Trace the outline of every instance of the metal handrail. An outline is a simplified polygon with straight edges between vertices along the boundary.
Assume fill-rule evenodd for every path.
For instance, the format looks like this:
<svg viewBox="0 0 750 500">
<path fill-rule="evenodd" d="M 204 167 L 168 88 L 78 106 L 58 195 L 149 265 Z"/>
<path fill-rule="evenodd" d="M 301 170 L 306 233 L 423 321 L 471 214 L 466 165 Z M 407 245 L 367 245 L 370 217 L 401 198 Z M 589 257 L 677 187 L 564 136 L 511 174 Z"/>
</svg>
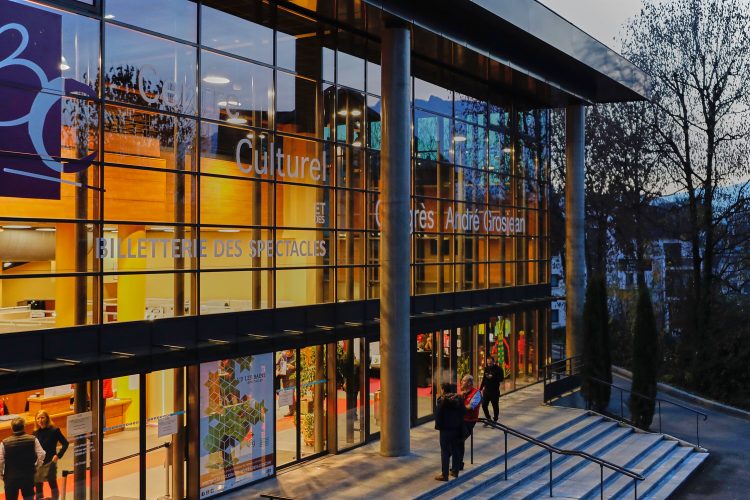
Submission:
<svg viewBox="0 0 750 500">
<path fill-rule="evenodd" d="M 544 380 L 546 381 L 550 376 L 551 371 L 555 366 L 562 365 L 564 372 L 570 374 L 574 374 L 574 369 L 580 366 L 581 355 L 574 355 L 576 356 L 567 357 L 563 359 L 552 362 L 544 366 Z M 578 366 L 573 362 L 579 361 Z M 570 369 L 568 369 L 568 364 L 570 364 Z"/>
<path fill-rule="evenodd" d="M 657 410 L 658 417 L 659 433 L 662 433 L 661 402 L 664 402 L 692 412 L 695 414 L 696 420 L 696 441 L 697 446 L 700 446 L 699 426 L 699 417 L 703 417 L 703 421 L 707 420 L 708 416 L 707 414 L 693 408 L 671 400 L 663 398 L 647 396 L 632 390 L 621 387 L 609 382 L 593 377 L 589 377 L 589 380 L 596 382 L 600 384 L 609 386 L 620 391 L 620 416 L 621 420 L 625 420 L 624 414 L 623 393 L 626 391 L 640 398 L 653 401 L 657 403 Z"/>
<path fill-rule="evenodd" d="M 507 480 L 508 466 L 508 450 L 507 446 L 508 434 L 510 434 L 542 448 L 549 452 L 549 493 L 551 498 L 553 495 L 553 482 L 552 453 L 568 456 L 576 456 L 583 458 L 599 465 L 600 467 L 600 495 L 603 500 L 604 496 L 604 487 L 603 468 L 607 468 L 627 476 L 634 480 L 634 498 L 638 499 L 637 492 L 637 487 L 638 481 L 646 480 L 643 476 L 630 470 L 603 459 L 594 456 L 582 451 L 562 449 L 500 423 L 487 419 L 481 418 L 477 420 L 483 423 L 487 426 L 500 430 L 504 432 L 505 450 L 504 458 L 505 476 L 505 480 Z"/>
</svg>

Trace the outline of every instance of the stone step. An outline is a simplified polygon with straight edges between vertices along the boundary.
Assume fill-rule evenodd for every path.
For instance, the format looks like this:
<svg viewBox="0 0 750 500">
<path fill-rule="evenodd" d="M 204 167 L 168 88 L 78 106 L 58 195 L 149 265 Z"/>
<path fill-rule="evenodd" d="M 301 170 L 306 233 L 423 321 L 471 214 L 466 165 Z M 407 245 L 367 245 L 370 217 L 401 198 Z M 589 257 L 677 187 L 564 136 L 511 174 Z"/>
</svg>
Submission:
<svg viewBox="0 0 750 500">
<path fill-rule="evenodd" d="M 549 452 L 544 452 L 547 456 L 531 465 L 524 477 L 514 484 L 494 492 L 489 498 L 496 500 L 509 497 L 516 498 L 523 498 L 545 496 L 549 494 Z M 566 449 L 583 451 L 595 456 L 601 456 L 618 446 L 633 434 L 632 428 L 622 426 L 616 426 L 586 443 L 576 446 L 567 447 Z M 552 467 L 553 482 L 562 480 L 588 463 L 584 458 L 566 455 L 557 455 L 553 454 Z M 553 494 L 555 494 L 553 484 Z"/>
<path fill-rule="evenodd" d="M 496 432 L 500 451 L 499 456 L 487 463 L 481 465 L 466 473 L 462 473 L 459 478 L 432 490 L 421 496 L 417 499 L 470 497 L 473 487 L 480 485 L 492 477 L 504 477 L 503 432 L 495 429 L 486 429 L 486 432 Z M 558 446 L 566 446 L 570 443 L 582 438 L 582 436 L 590 435 L 596 427 L 606 421 L 599 416 L 590 416 L 582 412 L 568 421 L 541 434 L 536 435 L 539 439 L 552 443 Z M 509 435 L 508 440 L 508 468 L 509 476 L 522 469 L 540 453 L 540 449 L 535 445 Z M 614 427 L 610 423 L 607 428 Z"/>
<path fill-rule="evenodd" d="M 641 475 L 647 477 L 660 462 L 666 459 L 679 444 L 676 440 L 664 438 L 660 441 L 657 446 L 646 454 L 640 457 L 639 461 L 628 466 L 628 469 Z M 627 490 L 632 497 L 633 492 L 634 480 L 621 474 L 613 473 L 606 477 L 604 487 L 605 491 L 605 495 L 611 498 L 628 498 L 625 494 Z M 581 497 L 584 500 L 594 500 L 600 498 L 600 491 L 598 485 Z M 638 490 L 640 493 L 642 481 L 639 481 Z"/>
<path fill-rule="evenodd" d="M 553 480 L 553 492 L 555 496 L 581 497 L 592 491 L 600 492 L 602 477 L 606 480 L 613 476 L 622 476 L 622 474 L 606 467 L 602 470 L 599 465 L 582 458 L 573 458 L 578 463 L 569 470 L 564 472 L 555 472 Z M 664 441 L 663 436 L 657 434 L 634 432 L 614 447 L 603 453 L 593 454 L 597 457 L 630 470 L 640 461 Z M 537 498 L 543 495 L 548 491 L 549 481 L 545 481 L 544 485 L 530 493 L 526 498 Z"/>
<path fill-rule="evenodd" d="M 659 499 L 668 498 L 677 488 L 684 481 L 699 467 L 708 456 L 709 453 L 692 450 L 686 458 L 674 469 L 662 478 L 658 484 L 651 491 L 646 493 L 642 498 L 647 499 Z"/>
<path fill-rule="evenodd" d="M 549 452 L 534 445 L 527 458 L 514 465 L 513 471 L 509 470 L 508 480 L 505 481 L 501 470 L 492 475 L 485 475 L 484 480 L 464 492 L 457 499 L 503 497 L 511 494 L 516 490 L 535 478 L 548 473 L 549 461 Z M 615 422 L 603 420 L 586 429 L 583 433 L 573 436 L 569 439 L 548 442 L 560 448 L 567 449 L 585 449 L 603 442 L 607 443 L 617 440 L 632 430 L 617 426 Z M 553 469 L 561 464 L 566 457 L 553 454 Z"/>
<path fill-rule="evenodd" d="M 692 451 L 691 447 L 677 445 L 670 452 L 661 457 L 649 467 L 645 473 L 641 473 L 646 479 L 638 482 L 638 499 L 643 498 L 656 488 L 660 486 L 662 479 L 671 471 L 676 468 L 689 456 Z M 611 498 L 632 498 L 634 494 L 633 490 L 634 486 L 633 482 L 628 482 L 627 484 L 611 494 Z"/>
</svg>

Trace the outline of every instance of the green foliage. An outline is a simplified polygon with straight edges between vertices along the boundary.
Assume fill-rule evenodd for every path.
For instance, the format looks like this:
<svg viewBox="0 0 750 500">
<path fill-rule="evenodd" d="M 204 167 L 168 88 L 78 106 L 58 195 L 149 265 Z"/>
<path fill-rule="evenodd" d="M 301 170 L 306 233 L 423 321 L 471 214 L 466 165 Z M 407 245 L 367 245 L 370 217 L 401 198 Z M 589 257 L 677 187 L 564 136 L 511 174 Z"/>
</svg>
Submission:
<svg viewBox="0 0 750 500">
<path fill-rule="evenodd" d="M 609 333 L 609 315 L 607 305 L 607 292 L 605 279 L 601 274 L 591 277 L 587 287 L 584 313 L 583 392 L 589 407 L 597 411 L 606 410 L 609 401 L 611 389 L 608 385 L 596 382 L 591 378 L 611 383 L 612 379 L 611 370 L 611 359 Z"/>
<path fill-rule="evenodd" d="M 636 393 L 652 398 L 656 397 L 657 387 L 657 374 L 659 359 L 659 337 L 656 325 L 650 293 L 648 287 L 642 286 L 639 291 L 633 335 L 632 369 L 633 373 L 632 390 Z M 654 400 L 640 397 L 636 394 L 632 394 L 629 403 L 633 425 L 648 431 L 653 418 L 655 406 Z"/>
</svg>

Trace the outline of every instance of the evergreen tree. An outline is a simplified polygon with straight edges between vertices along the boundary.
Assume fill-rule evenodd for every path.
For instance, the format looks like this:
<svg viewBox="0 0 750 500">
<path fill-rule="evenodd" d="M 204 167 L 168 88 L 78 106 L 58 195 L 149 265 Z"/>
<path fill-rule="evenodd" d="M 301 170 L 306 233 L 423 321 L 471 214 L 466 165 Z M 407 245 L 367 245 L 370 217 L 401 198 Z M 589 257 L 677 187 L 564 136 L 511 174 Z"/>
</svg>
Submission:
<svg viewBox="0 0 750 500">
<path fill-rule="evenodd" d="M 599 274 L 591 278 L 588 283 L 584 308 L 584 331 L 583 392 L 589 408 L 599 411 L 605 410 L 609 402 L 611 387 L 601 382 L 612 382 L 611 368 L 611 359 L 609 335 L 609 314 L 607 304 L 607 297 L 606 282 L 604 276 Z"/>
<path fill-rule="evenodd" d="M 641 397 L 636 394 L 631 394 L 629 405 L 633 425 L 645 430 L 649 429 L 654 415 L 655 401 L 651 398 L 655 398 L 657 390 L 658 344 L 658 335 L 649 288 L 644 285 L 639 288 L 639 293 L 633 337 L 632 369 L 633 373 L 632 388 L 633 392 L 648 397 L 649 399 Z"/>
</svg>

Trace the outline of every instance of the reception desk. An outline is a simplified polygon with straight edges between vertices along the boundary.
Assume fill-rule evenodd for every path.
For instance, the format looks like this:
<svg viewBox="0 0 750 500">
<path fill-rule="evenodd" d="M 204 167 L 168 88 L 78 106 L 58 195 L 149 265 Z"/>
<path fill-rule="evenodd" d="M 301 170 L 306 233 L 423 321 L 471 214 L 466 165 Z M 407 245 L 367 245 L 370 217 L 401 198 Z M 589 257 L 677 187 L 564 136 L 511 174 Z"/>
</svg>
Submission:
<svg viewBox="0 0 750 500">
<path fill-rule="evenodd" d="M 37 411 L 46 410 L 54 424 L 61 429 L 63 435 L 67 437 L 67 417 L 74 414 L 71 405 L 72 393 L 52 396 L 40 396 L 32 395 L 28 397 L 28 412 L 17 414 L 26 420 L 26 432 L 31 434 L 35 428 L 35 418 Z M 125 423 L 125 414 L 131 403 L 131 399 L 108 398 L 106 402 L 105 413 L 105 427 L 109 428 L 119 426 Z M 10 420 L 0 421 L 0 440 L 4 439 L 12 434 Z M 122 431 L 124 427 L 119 427 L 105 433 L 105 435 Z"/>
</svg>

